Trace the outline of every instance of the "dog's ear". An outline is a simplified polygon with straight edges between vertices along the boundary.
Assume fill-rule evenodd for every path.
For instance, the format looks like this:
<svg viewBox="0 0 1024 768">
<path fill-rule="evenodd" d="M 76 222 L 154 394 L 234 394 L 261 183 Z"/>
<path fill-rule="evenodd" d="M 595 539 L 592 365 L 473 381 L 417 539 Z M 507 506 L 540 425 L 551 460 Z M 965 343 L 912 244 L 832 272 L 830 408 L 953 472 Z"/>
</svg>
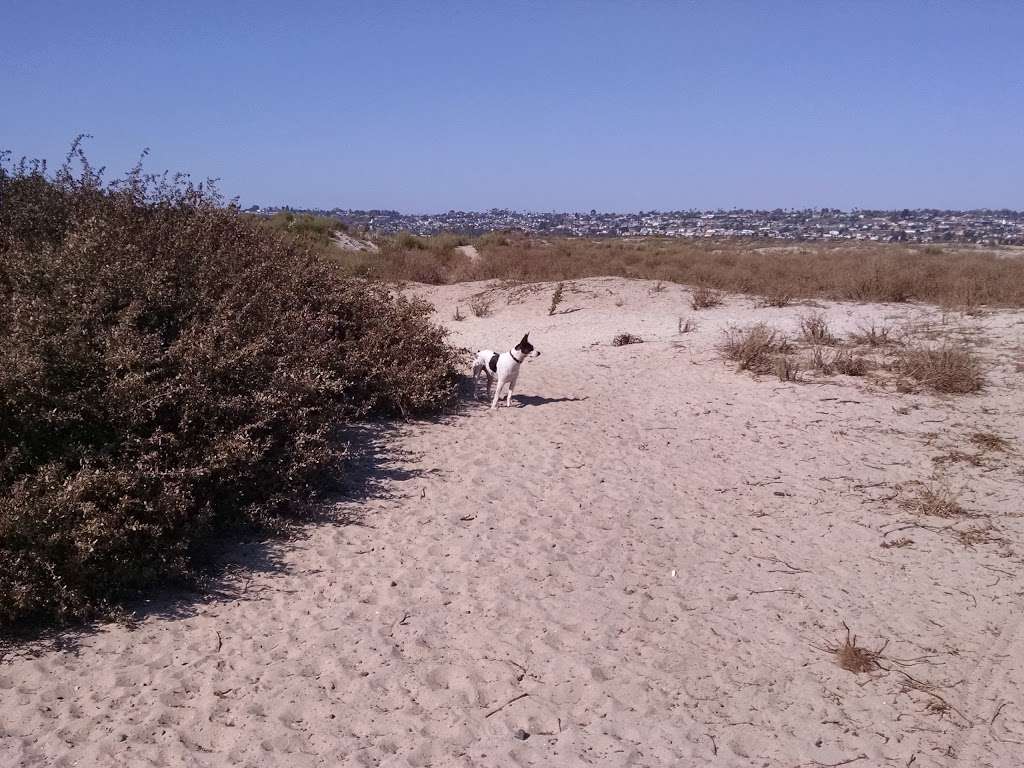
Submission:
<svg viewBox="0 0 1024 768">
<path fill-rule="evenodd" d="M 529 333 L 526 333 L 520 343 L 523 344 L 529 344 L 528 337 Z"/>
</svg>

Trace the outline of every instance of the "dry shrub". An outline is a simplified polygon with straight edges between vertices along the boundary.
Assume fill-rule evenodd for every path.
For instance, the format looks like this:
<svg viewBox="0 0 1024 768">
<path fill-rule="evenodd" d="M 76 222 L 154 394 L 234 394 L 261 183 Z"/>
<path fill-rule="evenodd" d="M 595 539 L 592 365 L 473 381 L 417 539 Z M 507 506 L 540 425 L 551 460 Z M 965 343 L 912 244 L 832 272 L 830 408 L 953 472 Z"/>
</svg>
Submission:
<svg viewBox="0 0 1024 768">
<path fill-rule="evenodd" d="M 811 367 L 825 375 L 831 375 L 834 371 L 832 361 L 821 347 L 812 347 Z"/>
<path fill-rule="evenodd" d="M 758 306 L 767 307 L 784 308 L 793 303 L 793 296 L 787 292 L 781 291 L 776 291 L 761 297 L 758 302 Z"/>
<path fill-rule="evenodd" d="M 799 372 L 800 368 L 798 361 L 785 355 L 780 355 L 775 358 L 774 367 L 774 371 L 779 380 L 785 382 L 796 382 L 800 380 Z"/>
<path fill-rule="evenodd" d="M 982 389 L 984 385 L 984 377 L 980 362 L 972 351 L 964 346 L 947 342 L 937 347 L 919 346 L 907 348 L 901 351 L 896 360 L 894 367 L 897 372 L 916 381 L 937 392 L 957 394 L 973 393 Z"/>
<path fill-rule="evenodd" d="M 641 337 L 628 333 L 622 333 L 615 336 L 611 342 L 613 346 L 621 346 L 633 344 L 643 343 L 643 339 Z"/>
<path fill-rule="evenodd" d="M 559 282 L 555 288 L 552 295 L 548 313 L 549 316 L 554 315 L 559 305 L 563 300 L 564 286 L 563 282 Z"/>
<path fill-rule="evenodd" d="M 678 318 L 677 325 L 677 330 L 679 334 L 686 334 L 695 331 L 698 326 L 696 322 L 689 318 Z"/>
<path fill-rule="evenodd" d="M 472 312 L 474 316 L 482 318 L 489 317 L 492 313 L 493 303 L 493 299 L 480 295 L 471 298 L 469 304 Z"/>
<path fill-rule="evenodd" d="M 837 339 L 831 332 L 826 319 L 823 314 L 818 313 L 802 316 L 799 321 L 802 339 L 815 345 L 833 346 L 837 343 Z"/>
<path fill-rule="evenodd" d="M 76 148 L 82 171 L 73 173 L 70 162 L 53 176 L 41 165 L 0 163 L 0 412 L 0 625 L 31 618 L 71 619 L 97 615 L 151 586 L 187 582 L 197 576 L 197 561 L 219 534 L 241 528 L 277 530 L 343 478 L 341 429 L 356 420 L 379 415 L 428 413 L 453 397 L 457 378 L 458 354 L 445 343 L 445 331 L 429 322 L 430 306 L 392 295 L 382 285 L 340 278 L 337 269 L 220 201 L 213 192 L 180 180 L 144 176 L 138 168 L 121 180 L 107 185 Z"/>
<path fill-rule="evenodd" d="M 876 325 L 873 321 L 869 326 L 861 325 L 858 330 L 850 334 L 849 338 L 852 343 L 864 346 L 869 346 L 875 348 L 897 344 L 893 330 L 890 326 L 883 324 Z"/>
<path fill-rule="evenodd" d="M 700 286 L 694 290 L 691 300 L 691 305 L 692 309 L 697 310 L 711 308 L 719 306 L 723 304 L 723 299 L 721 294 L 717 291 L 705 286 Z"/>
<path fill-rule="evenodd" d="M 786 352 L 791 348 L 787 340 L 777 329 L 771 328 L 762 322 L 753 326 L 745 328 L 732 327 L 724 330 L 724 339 L 720 346 L 720 352 L 727 359 L 737 361 L 739 370 L 749 370 L 755 373 L 772 373 L 775 369 L 775 357 Z"/>
<path fill-rule="evenodd" d="M 863 376 L 869 371 L 870 367 L 869 361 L 865 357 L 858 356 L 847 350 L 838 350 L 831 361 L 831 366 L 837 372 L 844 375 L 853 376 Z"/>
</svg>

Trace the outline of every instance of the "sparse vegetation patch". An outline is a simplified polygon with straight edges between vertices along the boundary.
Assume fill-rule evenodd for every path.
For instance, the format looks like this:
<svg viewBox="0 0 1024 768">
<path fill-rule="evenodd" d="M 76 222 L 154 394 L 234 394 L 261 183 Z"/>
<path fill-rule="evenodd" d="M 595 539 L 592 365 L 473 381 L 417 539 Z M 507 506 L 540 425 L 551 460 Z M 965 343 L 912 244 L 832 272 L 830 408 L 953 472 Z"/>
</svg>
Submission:
<svg viewBox="0 0 1024 768">
<path fill-rule="evenodd" d="M 706 286 L 700 286 L 694 290 L 691 300 L 691 307 L 695 310 L 706 309 L 719 306 L 724 302 L 721 293 Z"/>
<path fill-rule="evenodd" d="M 823 314 L 809 314 L 801 317 L 799 322 L 802 337 L 806 342 L 817 345 L 832 346 L 838 343 L 836 337 L 832 334 L 826 319 Z"/>
<path fill-rule="evenodd" d="M 777 355 L 784 354 L 791 350 L 791 346 L 781 332 L 762 323 L 746 328 L 733 327 L 725 330 L 724 337 L 719 349 L 722 355 L 727 359 L 737 362 L 739 370 L 748 370 L 755 373 L 772 373 L 775 369 L 775 359 Z"/>
<path fill-rule="evenodd" d="M 894 367 L 897 372 L 939 393 L 964 394 L 976 392 L 982 389 L 985 381 L 980 362 L 974 353 L 965 346 L 946 342 L 938 346 L 914 346 L 901 350 Z"/>
</svg>

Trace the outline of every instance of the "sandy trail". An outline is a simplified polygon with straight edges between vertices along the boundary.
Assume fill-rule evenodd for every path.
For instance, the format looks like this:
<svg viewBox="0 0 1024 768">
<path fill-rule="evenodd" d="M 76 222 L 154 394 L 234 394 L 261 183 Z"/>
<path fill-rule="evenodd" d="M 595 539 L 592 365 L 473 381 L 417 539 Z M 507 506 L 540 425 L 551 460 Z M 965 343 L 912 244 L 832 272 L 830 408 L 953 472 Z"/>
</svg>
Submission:
<svg viewBox="0 0 1024 768">
<path fill-rule="evenodd" d="M 1024 312 L 998 312 L 971 319 L 909 305 L 826 304 L 823 309 L 839 334 L 871 319 L 916 324 L 918 333 L 961 331 L 977 342 L 989 368 L 990 385 L 983 395 L 951 398 L 902 393 L 843 376 L 795 384 L 738 374 L 714 352 L 725 325 L 763 320 L 792 331 L 803 308 L 765 309 L 740 296 L 715 309 L 692 313 L 683 287 L 615 278 L 573 283 L 559 315 L 547 316 L 551 287 L 497 291 L 494 317 L 450 321 L 453 311 L 484 284 L 415 289 L 432 301 L 459 345 L 502 349 L 528 331 L 542 356 L 522 369 L 516 407 L 492 413 L 472 402 L 461 415 L 369 434 L 365 468 L 375 492 L 340 500 L 337 511 L 358 518 L 360 525 L 319 525 L 293 545 L 241 547 L 238 556 L 266 566 L 239 578 L 224 596 L 153 612 L 133 631 L 114 625 L 34 656 L 18 655 L 0 666 L 0 765 L 572 766 L 814 766 L 853 760 L 851 766 L 1016 766 L 1024 748 L 1024 584 L 1021 579 L 1024 404 L 1017 365 Z M 948 484 L 978 519 L 922 521 L 900 506 L 919 480 Z M 819 647 L 842 640 L 844 621 L 871 649 L 883 646 L 892 670 L 854 676 Z M 941 461 L 983 428 L 1009 438 L 1014 450 L 970 461 Z M 903 530 L 913 545 L 882 549 L 883 530 L 915 521 L 932 527 Z M 990 542 L 964 546 L 955 531 L 988 525 Z M 613 334 L 638 333 L 646 343 L 612 348 Z M 691 316 L 699 323 L 692 333 L 678 334 L 678 318 Z"/>
<path fill-rule="evenodd" d="M 480 261 L 481 255 L 476 247 L 472 245 L 465 245 L 461 246 L 456 246 L 455 250 L 468 258 L 469 261 L 474 263 Z"/>
</svg>

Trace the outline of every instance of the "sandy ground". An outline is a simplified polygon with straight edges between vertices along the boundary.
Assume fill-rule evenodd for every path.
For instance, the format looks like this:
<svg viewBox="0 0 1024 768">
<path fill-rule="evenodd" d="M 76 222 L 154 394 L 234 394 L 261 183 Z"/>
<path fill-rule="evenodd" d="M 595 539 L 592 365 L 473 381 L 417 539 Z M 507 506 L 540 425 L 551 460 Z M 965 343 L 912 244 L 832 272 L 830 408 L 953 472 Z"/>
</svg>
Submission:
<svg viewBox="0 0 1024 768">
<path fill-rule="evenodd" d="M 988 367 L 989 387 L 978 397 L 897 393 L 892 385 L 840 376 L 789 384 L 736 372 L 714 351 L 724 326 L 763 320 L 792 331 L 804 307 L 758 308 L 750 297 L 729 297 L 721 308 L 691 312 L 686 288 L 613 278 L 573 283 L 558 315 L 547 315 L 551 287 L 495 291 L 494 316 L 452 322 L 453 311 L 484 284 L 421 289 L 460 346 L 503 349 L 528 331 L 542 356 L 523 367 L 514 407 L 490 413 L 478 402 L 441 421 L 367 430 L 353 472 L 366 480 L 333 511 L 359 524 L 317 524 L 297 543 L 240 546 L 235 558 L 249 567 L 207 599 L 153 601 L 134 630 L 116 624 L 60 639 L 61 646 L 10 655 L 0 666 L 0 766 L 308 766 L 1019 766 L 1024 754 L 1024 647 L 1021 492 L 1024 485 L 1024 374 L 1019 371 L 1024 312 L 995 312 L 972 318 L 909 305 L 826 304 L 822 308 L 838 333 L 883 317 L 922 336 L 958 334 L 976 344 Z M 903 506 L 924 483 L 951 488 L 972 517 L 924 518 Z M 845 639 L 844 623 L 867 649 L 884 649 L 879 670 L 857 674 L 842 669 L 827 648 Z M 980 451 L 967 437 L 984 429 L 1008 438 L 1011 451 Z M 639 334 L 645 343 L 615 348 L 609 342 L 619 331 Z M 696 319 L 696 331 L 678 334 L 679 317 Z M 961 532 L 984 530 L 973 544 L 961 543 Z M 882 548 L 903 536 L 912 544 Z"/>
<path fill-rule="evenodd" d="M 463 246 L 458 246 L 454 249 L 468 258 L 472 262 L 480 262 L 481 256 L 477 248 L 472 245 L 465 245 Z"/>
<path fill-rule="evenodd" d="M 362 251 L 373 252 L 378 252 L 379 248 L 376 244 L 368 240 L 362 240 L 355 238 L 345 232 L 337 231 L 332 234 L 332 239 L 336 246 L 341 250 L 358 252 Z"/>
</svg>

